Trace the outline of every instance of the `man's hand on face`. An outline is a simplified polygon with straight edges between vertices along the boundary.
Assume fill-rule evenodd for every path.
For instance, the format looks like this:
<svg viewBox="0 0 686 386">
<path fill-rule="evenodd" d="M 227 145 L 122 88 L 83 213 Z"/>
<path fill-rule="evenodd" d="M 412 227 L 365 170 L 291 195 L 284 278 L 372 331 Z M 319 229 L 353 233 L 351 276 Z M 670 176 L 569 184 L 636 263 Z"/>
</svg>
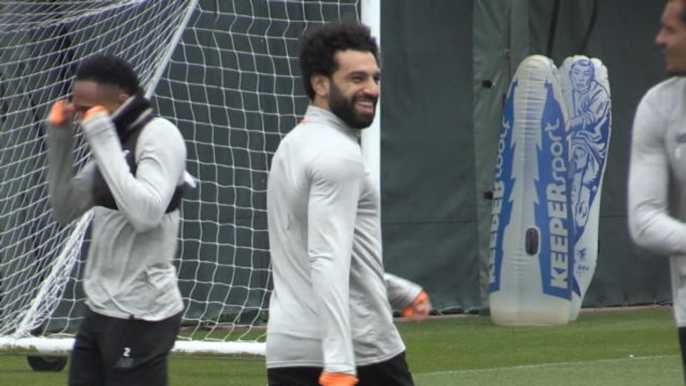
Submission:
<svg viewBox="0 0 686 386">
<path fill-rule="evenodd" d="M 79 120 L 82 122 L 100 113 L 107 113 L 107 110 L 102 106 L 98 105 L 88 109 L 87 111 L 79 116 Z"/>
<path fill-rule="evenodd" d="M 72 121 L 75 114 L 76 110 L 73 104 L 69 101 L 65 99 L 61 99 L 53 104 L 50 112 L 48 117 L 48 121 L 57 127 L 65 126 Z"/>
</svg>

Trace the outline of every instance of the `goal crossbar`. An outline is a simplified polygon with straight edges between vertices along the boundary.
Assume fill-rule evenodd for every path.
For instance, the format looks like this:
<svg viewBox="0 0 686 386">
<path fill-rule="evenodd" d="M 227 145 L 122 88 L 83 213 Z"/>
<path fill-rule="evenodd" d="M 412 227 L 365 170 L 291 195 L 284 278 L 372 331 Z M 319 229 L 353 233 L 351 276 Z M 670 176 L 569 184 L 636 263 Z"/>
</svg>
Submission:
<svg viewBox="0 0 686 386">
<path fill-rule="evenodd" d="M 264 356 L 266 343 L 257 342 L 228 342 L 194 341 L 177 340 L 172 350 L 172 354 L 179 355 L 206 356 L 241 356 L 245 355 Z M 14 338 L 4 337 L 0 337 L 0 353 L 11 354 L 38 354 L 42 356 L 69 356 L 75 341 L 73 337 L 52 338 L 38 337 Z"/>
</svg>

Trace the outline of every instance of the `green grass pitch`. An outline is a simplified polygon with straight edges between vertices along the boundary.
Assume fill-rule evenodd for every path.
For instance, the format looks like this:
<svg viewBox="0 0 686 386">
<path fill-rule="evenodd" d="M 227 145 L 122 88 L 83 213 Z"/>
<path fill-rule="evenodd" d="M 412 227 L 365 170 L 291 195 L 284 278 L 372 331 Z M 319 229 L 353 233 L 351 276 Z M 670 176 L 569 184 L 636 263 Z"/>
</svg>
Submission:
<svg viewBox="0 0 686 386">
<path fill-rule="evenodd" d="M 678 348 L 676 331 L 669 308 L 582 313 L 578 320 L 566 326 L 552 327 L 501 327 L 493 325 L 489 318 L 473 317 L 434 319 L 420 323 L 402 322 L 398 324 L 408 348 L 408 358 L 417 386 L 544 386 L 615 386 L 650 385 L 675 386 L 684 384 Z M 173 357 L 170 363 L 171 386 L 219 385 L 226 386 L 266 386 L 264 362 L 260 360 L 197 359 L 184 357 Z M 66 384 L 66 370 L 59 373 L 38 373 L 30 370 L 23 356 L 0 355 L 0 385 L 45 386 Z"/>
</svg>

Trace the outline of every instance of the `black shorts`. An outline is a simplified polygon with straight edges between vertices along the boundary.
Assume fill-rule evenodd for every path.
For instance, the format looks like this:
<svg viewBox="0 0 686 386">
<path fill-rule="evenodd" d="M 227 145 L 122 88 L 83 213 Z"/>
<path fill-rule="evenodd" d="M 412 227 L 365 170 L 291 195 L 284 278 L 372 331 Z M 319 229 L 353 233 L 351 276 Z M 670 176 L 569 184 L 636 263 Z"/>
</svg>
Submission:
<svg viewBox="0 0 686 386">
<path fill-rule="evenodd" d="M 375 364 L 357 367 L 357 376 L 360 382 L 355 386 L 414 386 L 413 379 L 405 358 L 404 352 L 386 361 Z M 278 368 L 267 369 L 269 386 L 320 386 L 318 380 L 323 368 L 313 367 L 284 367 Z"/>
<path fill-rule="evenodd" d="M 119 386 L 136 386 L 140 385 L 161 386 L 168 386 L 168 355 L 172 348 L 179 331 L 182 313 L 158 322 L 150 322 L 141 320 L 113 318 L 98 314 L 89 310 L 86 315 L 78 331 L 72 353 L 69 374 L 69 386 L 94 386 L 98 385 Z"/>
</svg>

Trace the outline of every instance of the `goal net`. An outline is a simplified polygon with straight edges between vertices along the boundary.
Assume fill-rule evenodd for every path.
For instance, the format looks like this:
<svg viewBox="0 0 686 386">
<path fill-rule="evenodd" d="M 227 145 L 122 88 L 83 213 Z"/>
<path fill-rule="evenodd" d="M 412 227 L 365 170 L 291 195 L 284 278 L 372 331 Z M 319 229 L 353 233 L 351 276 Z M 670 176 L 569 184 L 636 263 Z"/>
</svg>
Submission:
<svg viewBox="0 0 686 386">
<path fill-rule="evenodd" d="M 184 134 L 188 151 L 187 170 L 198 179 L 198 186 L 184 196 L 179 251 L 175 262 L 185 305 L 182 332 L 173 351 L 193 353 L 264 353 L 264 331 L 271 283 L 265 205 L 267 173 L 270 160 L 282 136 L 298 122 L 308 103 L 300 84 L 297 59 L 300 37 L 305 29 L 328 21 L 359 17 L 359 0 L 190 0 L 51 0 L 0 3 L 0 351 L 64 355 L 69 351 L 85 308 L 81 279 L 88 250 L 90 213 L 64 227 L 52 221 L 47 193 L 48 178 L 44 119 L 51 104 L 69 93 L 77 63 L 91 55 L 105 52 L 121 56 L 133 64 L 158 114 L 172 120 Z M 75 150 L 77 169 L 89 159 L 88 147 L 80 136 Z"/>
</svg>

